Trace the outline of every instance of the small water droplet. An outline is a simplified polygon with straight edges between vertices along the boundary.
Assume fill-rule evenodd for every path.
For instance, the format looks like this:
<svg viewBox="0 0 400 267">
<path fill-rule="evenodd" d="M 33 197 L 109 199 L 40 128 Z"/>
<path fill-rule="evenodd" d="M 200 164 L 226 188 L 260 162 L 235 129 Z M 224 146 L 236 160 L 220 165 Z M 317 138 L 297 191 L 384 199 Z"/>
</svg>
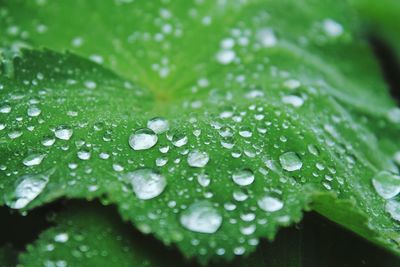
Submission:
<svg viewBox="0 0 400 267">
<path fill-rule="evenodd" d="M 46 155 L 44 154 L 37 153 L 33 153 L 27 156 L 27 157 L 23 159 L 23 164 L 26 166 L 35 166 L 41 164 L 42 161 Z"/>
<path fill-rule="evenodd" d="M 235 52 L 233 50 L 225 49 L 220 51 L 219 51 L 216 56 L 217 61 L 221 64 L 225 65 L 229 64 L 234 61 L 234 60 L 236 56 Z"/>
<path fill-rule="evenodd" d="M 41 114 L 41 110 L 36 106 L 30 106 L 27 111 L 28 116 L 32 117 L 36 117 L 40 115 Z"/>
<path fill-rule="evenodd" d="M 188 140 L 187 136 L 182 133 L 177 133 L 172 136 L 172 140 L 171 140 L 174 146 L 179 147 L 181 147 L 187 144 Z"/>
<path fill-rule="evenodd" d="M 57 234 L 54 238 L 54 241 L 60 243 L 64 243 L 68 241 L 69 237 L 68 233 L 61 233 Z"/>
<path fill-rule="evenodd" d="M 265 196 L 258 200 L 257 203 L 260 208 L 265 211 L 270 212 L 274 212 L 279 210 L 283 208 L 283 202 L 277 198 L 267 195 L 265 195 Z"/>
<path fill-rule="evenodd" d="M 79 159 L 84 160 L 89 160 L 91 156 L 91 155 L 90 151 L 86 150 L 81 150 L 77 152 L 77 155 Z"/>
<path fill-rule="evenodd" d="M 165 177 L 159 173 L 151 169 L 146 168 L 144 169 L 139 169 L 126 175 L 126 180 L 132 184 L 133 190 L 138 198 L 144 200 L 151 199 L 156 197 L 160 195 L 164 190 L 167 184 Z"/>
<path fill-rule="evenodd" d="M 6 114 L 10 113 L 12 108 L 11 107 L 9 104 L 2 104 L 4 105 L 0 106 L 0 113 Z"/>
<path fill-rule="evenodd" d="M 220 227 L 222 223 L 222 217 L 219 212 L 215 209 L 211 203 L 207 201 L 200 201 L 190 205 L 185 211 L 183 211 L 180 217 L 180 222 L 182 226 L 191 231 L 202 233 L 206 233 L 211 234 L 216 232 Z"/>
<path fill-rule="evenodd" d="M 400 202 L 399 202 L 395 200 L 389 200 L 386 204 L 385 208 L 388 213 L 390 214 L 393 219 L 400 222 Z"/>
<path fill-rule="evenodd" d="M 164 118 L 160 117 L 156 117 L 151 119 L 147 122 L 147 127 L 152 130 L 157 134 L 160 134 L 165 132 L 169 130 L 169 121 Z"/>
<path fill-rule="evenodd" d="M 209 156 L 206 152 L 197 150 L 193 150 L 195 151 L 190 152 L 187 159 L 189 166 L 194 167 L 201 168 L 207 165 L 207 164 L 209 160 Z"/>
<path fill-rule="evenodd" d="M 287 95 L 282 97 L 282 102 L 285 104 L 289 104 L 296 108 L 300 107 L 304 104 L 304 100 L 300 97 L 295 95 Z"/>
<path fill-rule="evenodd" d="M 377 193 L 382 197 L 386 199 L 389 199 L 394 197 L 400 193 L 400 176 L 395 175 L 387 171 L 381 171 L 375 175 L 372 179 L 372 183 Z"/>
<path fill-rule="evenodd" d="M 69 140 L 71 137 L 73 133 L 73 132 L 72 128 L 69 127 L 64 125 L 60 125 L 62 126 L 57 127 L 54 133 L 56 138 L 63 140 Z"/>
<path fill-rule="evenodd" d="M 257 37 L 260 42 L 262 46 L 267 47 L 267 48 L 275 46 L 277 43 L 277 39 L 275 35 L 273 30 L 269 28 L 265 28 L 260 30 L 257 32 Z"/>
<path fill-rule="evenodd" d="M 206 187 L 210 184 L 211 180 L 209 176 L 207 174 L 203 174 L 203 173 L 198 175 L 197 180 L 200 185 L 204 187 Z"/>
<path fill-rule="evenodd" d="M 237 171 L 232 174 L 232 178 L 234 182 L 238 185 L 242 186 L 246 186 L 251 184 L 253 183 L 255 178 L 253 172 L 249 169 L 243 169 L 238 171 Z"/>
<path fill-rule="evenodd" d="M 287 171 L 295 171 L 301 169 L 303 164 L 296 152 L 286 152 L 279 157 L 280 163 L 283 169 Z"/>
<path fill-rule="evenodd" d="M 153 130 L 147 128 L 143 128 L 135 131 L 129 138 L 129 144 L 133 150 L 144 150 L 148 149 L 152 147 L 157 143 L 158 139 L 157 135 L 156 134 Z"/>
</svg>

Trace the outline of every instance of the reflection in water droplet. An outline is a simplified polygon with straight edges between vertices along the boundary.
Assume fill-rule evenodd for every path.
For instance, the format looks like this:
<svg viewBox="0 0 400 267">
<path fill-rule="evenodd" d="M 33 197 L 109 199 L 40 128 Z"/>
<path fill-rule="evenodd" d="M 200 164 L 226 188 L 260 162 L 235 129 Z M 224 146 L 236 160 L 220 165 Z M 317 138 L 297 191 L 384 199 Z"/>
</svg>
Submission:
<svg viewBox="0 0 400 267">
<path fill-rule="evenodd" d="M 156 134 L 153 130 L 147 128 L 143 128 L 135 131 L 129 138 L 129 145 L 135 150 L 144 150 L 148 149 L 152 147 L 157 143 L 158 139 L 157 135 Z"/>
<path fill-rule="evenodd" d="M 245 186 L 249 185 L 253 183 L 255 178 L 253 172 L 249 169 L 244 169 L 237 171 L 232 174 L 232 178 L 235 183 L 241 186 Z"/>
<path fill-rule="evenodd" d="M 395 175 L 387 171 L 381 171 L 375 175 L 372 179 L 372 183 L 377 193 L 382 197 L 386 199 L 389 199 L 394 197 L 400 193 L 400 176 Z"/>
<path fill-rule="evenodd" d="M 294 152 L 286 152 L 279 157 L 280 163 L 283 169 L 287 171 L 295 171 L 301 169 L 303 164 L 298 155 Z"/>
<path fill-rule="evenodd" d="M 190 205 L 185 211 L 183 211 L 180 217 L 180 224 L 187 229 L 195 232 L 212 234 L 216 232 L 220 227 L 222 223 L 222 217 L 218 211 L 214 208 L 210 202 L 206 201 L 200 201 Z"/>
<path fill-rule="evenodd" d="M 207 153 L 202 151 L 197 150 L 193 150 L 195 151 L 190 152 L 188 156 L 188 162 L 189 166 L 194 167 L 201 168 L 205 166 L 208 162 L 209 161 L 209 157 Z"/>
<path fill-rule="evenodd" d="M 151 169 L 140 169 L 130 173 L 126 174 L 126 180 L 132 184 L 133 190 L 138 198 L 144 200 L 151 199 L 160 195 L 164 190 L 167 184 L 165 177 L 159 173 Z"/>
<path fill-rule="evenodd" d="M 265 211 L 270 212 L 274 212 L 279 210 L 283 208 L 283 204 L 284 205 L 282 201 L 274 197 L 267 195 L 265 195 L 265 196 L 258 200 L 257 203 L 260 208 Z"/>
</svg>

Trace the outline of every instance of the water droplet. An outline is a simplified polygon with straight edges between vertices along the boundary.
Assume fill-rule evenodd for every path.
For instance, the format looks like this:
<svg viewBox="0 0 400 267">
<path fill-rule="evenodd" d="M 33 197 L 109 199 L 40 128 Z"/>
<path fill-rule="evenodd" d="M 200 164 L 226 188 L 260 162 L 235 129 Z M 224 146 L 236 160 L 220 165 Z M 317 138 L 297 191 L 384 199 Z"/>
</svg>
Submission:
<svg viewBox="0 0 400 267">
<path fill-rule="evenodd" d="M 61 233 L 57 234 L 54 238 L 55 243 L 56 242 L 63 243 L 67 242 L 69 238 L 69 235 L 66 233 Z"/>
<path fill-rule="evenodd" d="M 171 140 L 174 146 L 179 147 L 181 147 L 187 144 L 188 140 L 187 136 L 182 133 L 177 133 L 172 136 L 172 140 Z"/>
<path fill-rule="evenodd" d="M 33 117 L 39 116 L 41 114 L 41 110 L 36 106 L 30 106 L 27 111 L 28 116 Z"/>
<path fill-rule="evenodd" d="M 201 186 L 206 187 L 210 184 L 211 180 L 207 174 L 199 174 L 197 178 L 198 183 L 199 183 Z"/>
<path fill-rule="evenodd" d="M 17 180 L 15 191 L 14 191 L 9 195 L 7 195 L 5 200 L 7 204 L 10 208 L 17 209 L 21 209 L 25 207 L 33 200 L 43 191 L 47 184 L 49 180 L 49 176 L 53 173 L 53 170 L 45 173 L 33 175 L 34 174 L 28 174 L 23 176 Z"/>
<path fill-rule="evenodd" d="M 6 114 L 11 112 L 11 108 L 12 109 L 10 105 L 9 104 L 5 104 L 1 106 L 0 107 L 0 113 Z"/>
<path fill-rule="evenodd" d="M 283 169 L 287 171 L 295 171 L 301 169 L 303 164 L 298 155 L 294 152 L 286 152 L 279 157 L 280 163 Z"/>
<path fill-rule="evenodd" d="M 239 130 L 239 135 L 243 137 L 248 138 L 252 136 L 252 132 L 250 128 L 248 127 L 241 127 Z"/>
<path fill-rule="evenodd" d="M 249 185 L 253 183 L 255 178 L 253 172 L 249 169 L 244 169 L 237 171 L 232 174 L 232 178 L 235 183 L 241 186 L 245 186 Z"/>
<path fill-rule="evenodd" d="M 394 197 L 400 193 L 400 176 L 395 175 L 387 171 L 382 171 L 378 173 L 372 178 L 372 183 L 377 193 L 382 197 L 386 199 L 389 199 Z"/>
<path fill-rule="evenodd" d="M 282 101 L 284 104 L 288 104 L 293 105 L 291 106 L 298 108 L 296 107 L 301 107 L 303 105 L 304 101 L 301 97 L 294 95 L 287 95 L 282 97 Z"/>
<path fill-rule="evenodd" d="M 164 176 L 154 170 L 145 168 L 146 169 L 139 169 L 133 172 L 128 173 L 126 177 L 128 182 L 130 182 L 136 195 L 140 199 L 145 200 L 154 198 L 160 195 L 164 190 L 167 184 Z"/>
<path fill-rule="evenodd" d="M 129 138 L 129 145 L 135 150 L 144 150 L 148 149 L 152 147 L 157 143 L 158 139 L 157 135 L 156 134 L 153 130 L 147 128 L 143 128 L 135 131 Z"/>
<path fill-rule="evenodd" d="M 225 49 L 220 51 L 219 51 L 216 56 L 217 61 L 221 64 L 225 65 L 229 64 L 234 61 L 234 60 L 236 56 L 235 52 L 232 50 Z"/>
<path fill-rule="evenodd" d="M 202 233 L 206 233 L 211 234 L 216 232 L 220 227 L 222 223 L 222 217 L 217 210 L 213 207 L 211 203 L 207 201 L 200 201 L 190 205 L 186 210 L 181 213 L 180 220 L 182 226 L 191 231 Z"/>
<path fill-rule="evenodd" d="M 309 152 L 315 156 L 319 156 L 319 150 L 315 145 L 311 144 L 307 146 Z"/>
<path fill-rule="evenodd" d="M 43 146 L 52 146 L 55 142 L 55 138 L 52 137 L 52 136 L 48 136 L 44 138 L 41 143 L 42 143 Z"/>
<path fill-rule="evenodd" d="M 160 134 L 169 130 L 169 121 L 164 118 L 160 117 L 156 117 L 151 119 L 147 122 L 147 127 L 153 131 L 157 134 Z"/>
<path fill-rule="evenodd" d="M 323 22 L 323 27 L 326 34 L 332 37 L 337 37 L 339 36 L 343 33 L 343 29 L 342 25 L 335 21 L 331 19 L 325 19 Z"/>
<path fill-rule="evenodd" d="M 41 164 L 42 161 L 46 155 L 44 154 L 34 153 L 27 156 L 27 157 L 23 159 L 23 164 L 26 166 L 35 166 Z"/>
<path fill-rule="evenodd" d="M 277 39 L 275 35 L 273 30 L 269 28 L 264 28 L 266 29 L 262 29 L 257 32 L 257 37 L 260 42 L 262 46 L 267 47 L 272 47 L 276 45 L 277 41 Z"/>
<path fill-rule="evenodd" d="M 91 156 L 91 155 L 90 151 L 86 150 L 80 150 L 82 151 L 78 151 L 77 154 L 78 158 L 82 160 L 89 160 Z"/>
<path fill-rule="evenodd" d="M 72 128 L 69 127 L 64 125 L 60 125 L 62 126 L 57 127 L 54 133 L 55 133 L 55 137 L 62 140 L 69 140 L 71 137 L 73 133 L 73 132 Z"/>
<path fill-rule="evenodd" d="M 270 212 L 274 212 L 279 210 L 283 208 L 283 202 L 277 198 L 267 195 L 265 195 L 265 196 L 258 200 L 257 203 L 260 208 L 265 211 Z"/>
<path fill-rule="evenodd" d="M 385 208 L 388 213 L 390 214 L 393 219 L 400 222 L 400 202 L 399 202 L 395 200 L 389 200 L 386 204 Z"/>
<path fill-rule="evenodd" d="M 187 159 L 189 166 L 194 167 L 200 168 L 205 167 L 209 160 L 209 155 L 205 152 L 197 150 L 193 150 L 195 151 L 190 152 Z"/>
</svg>

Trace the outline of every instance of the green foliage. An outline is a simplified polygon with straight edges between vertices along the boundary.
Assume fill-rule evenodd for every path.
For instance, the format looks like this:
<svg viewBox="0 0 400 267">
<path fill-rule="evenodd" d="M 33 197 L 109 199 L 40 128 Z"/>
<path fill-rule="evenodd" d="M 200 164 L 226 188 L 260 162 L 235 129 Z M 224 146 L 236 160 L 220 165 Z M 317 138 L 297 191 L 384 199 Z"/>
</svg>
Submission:
<svg viewBox="0 0 400 267">
<path fill-rule="evenodd" d="M 360 33 L 363 25 L 352 5 L 335 1 L 186 1 L 179 3 L 164 1 L 69 1 L 3 1 L 0 10 L 2 57 L 0 88 L 0 204 L 25 212 L 60 198 L 99 199 L 105 204 L 116 204 L 121 216 L 145 234 L 152 234 L 166 245 L 175 244 L 186 257 L 195 257 L 202 262 L 220 258 L 228 259 L 254 251 L 261 238 L 273 239 L 279 227 L 291 225 L 301 220 L 303 211 L 313 210 L 395 254 L 400 255 L 399 219 L 400 215 L 398 163 L 392 156 L 398 151 L 399 111 L 389 94 L 371 49 Z M 82 227 L 88 243 L 97 246 L 96 252 L 108 251 L 117 264 L 143 261 L 142 250 L 136 250 L 129 240 L 111 238 L 115 232 L 113 219 L 99 213 L 96 208 L 93 212 L 71 209 L 59 225 L 46 231 L 21 259 L 29 267 L 38 254 L 53 260 L 77 246 L 72 239 L 51 252 L 43 249 L 61 228 L 73 232 Z M 97 239 L 91 237 L 102 228 L 111 229 Z M 96 265 L 105 259 L 92 257 L 90 264 Z"/>
</svg>

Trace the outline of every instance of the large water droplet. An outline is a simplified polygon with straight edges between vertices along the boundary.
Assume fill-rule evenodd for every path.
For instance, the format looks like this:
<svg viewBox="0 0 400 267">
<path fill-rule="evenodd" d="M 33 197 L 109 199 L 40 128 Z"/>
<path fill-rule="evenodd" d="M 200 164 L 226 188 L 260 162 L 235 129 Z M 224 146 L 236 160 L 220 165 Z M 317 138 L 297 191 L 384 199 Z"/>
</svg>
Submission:
<svg viewBox="0 0 400 267">
<path fill-rule="evenodd" d="M 255 178 L 253 172 L 249 169 L 244 169 L 237 171 L 232 174 L 232 178 L 235 183 L 241 186 L 245 186 L 249 185 L 253 183 Z"/>
<path fill-rule="evenodd" d="M 35 166 L 40 164 L 44 158 L 45 156 L 45 154 L 34 153 L 27 156 L 27 157 L 23 159 L 23 164 L 26 166 Z"/>
<path fill-rule="evenodd" d="M 195 151 L 190 152 L 187 159 L 189 166 L 194 167 L 200 168 L 205 167 L 209 160 L 209 157 L 207 153 L 202 151 L 197 150 L 193 150 Z"/>
<path fill-rule="evenodd" d="M 133 172 L 127 174 L 126 178 L 128 182 L 130 182 L 137 197 L 144 200 L 151 199 L 160 195 L 164 190 L 167 184 L 164 176 L 154 170 L 145 168 L 146 169 L 140 169 Z"/>
<path fill-rule="evenodd" d="M 180 217 L 180 221 L 183 227 L 187 229 L 195 232 L 212 234 L 218 230 L 222 223 L 222 217 L 218 211 L 214 208 L 210 202 L 206 201 L 200 201 L 191 205 L 184 211 L 182 213 Z"/>
<path fill-rule="evenodd" d="M 129 138 L 129 145 L 135 150 L 144 150 L 148 149 L 152 147 L 157 143 L 158 139 L 157 135 L 156 134 L 153 130 L 147 128 L 143 128 L 135 131 Z"/>
<path fill-rule="evenodd" d="M 10 194 L 5 197 L 6 204 L 11 208 L 16 209 L 21 209 L 25 207 L 33 200 L 43 191 L 47 184 L 49 180 L 49 176 L 54 172 L 49 170 L 48 172 L 40 174 L 28 174 L 23 176 L 19 179 L 17 181 L 15 190 Z"/>
<path fill-rule="evenodd" d="M 169 129 L 169 121 L 164 118 L 158 117 L 157 117 L 150 119 L 147 123 L 147 127 L 153 131 L 157 134 L 159 134 L 165 132 Z"/>
<path fill-rule="evenodd" d="M 287 171 L 295 171 L 301 169 L 303 164 L 298 155 L 294 152 L 286 152 L 279 157 L 280 163 L 283 169 Z"/>
<path fill-rule="evenodd" d="M 381 171 L 375 175 L 372 179 L 372 183 L 377 193 L 382 197 L 386 199 L 389 199 L 394 197 L 400 193 L 400 176 L 395 175 L 387 171 Z"/>
<path fill-rule="evenodd" d="M 64 125 L 60 125 L 62 126 L 57 127 L 54 133 L 57 138 L 63 140 L 69 140 L 71 137 L 73 133 L 73 132 L 72 128 L 69 127 Z"/>
<path fill-rule="evenodd" d="M 265 195 L 265 196 L 258 200 L 257 203 L 260 208 L 265 211 L 270 212 L 274 212 L 279 210 L 283 208 L 283 202 L 277 198 L 273 197 L 269 195 Z"/>
</svg>

